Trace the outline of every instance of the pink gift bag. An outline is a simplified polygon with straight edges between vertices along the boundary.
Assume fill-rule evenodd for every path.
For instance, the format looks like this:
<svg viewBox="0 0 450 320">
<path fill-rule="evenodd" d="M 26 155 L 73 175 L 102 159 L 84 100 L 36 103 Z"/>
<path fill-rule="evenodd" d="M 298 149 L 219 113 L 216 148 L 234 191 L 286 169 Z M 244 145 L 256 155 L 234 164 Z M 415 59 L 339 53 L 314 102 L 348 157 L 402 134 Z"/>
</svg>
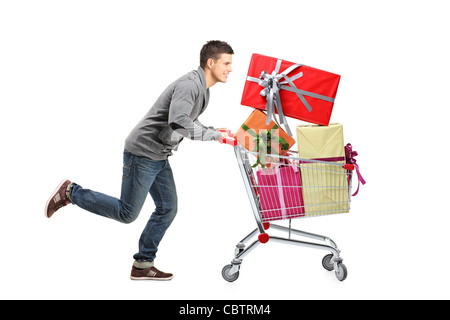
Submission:
<svg viewBox="0 0 450 320">
<path fill-rule="evenodd" d="M 261 210 L 263 221 L 268 221 L 288 219 L 304 216 L 305 213 L 301 187 L 300 173 L 297 166 L 280 166 L 272 169 L 261 169 L 257 171 L 258 185 L 261 206 Z"/>
</svg>

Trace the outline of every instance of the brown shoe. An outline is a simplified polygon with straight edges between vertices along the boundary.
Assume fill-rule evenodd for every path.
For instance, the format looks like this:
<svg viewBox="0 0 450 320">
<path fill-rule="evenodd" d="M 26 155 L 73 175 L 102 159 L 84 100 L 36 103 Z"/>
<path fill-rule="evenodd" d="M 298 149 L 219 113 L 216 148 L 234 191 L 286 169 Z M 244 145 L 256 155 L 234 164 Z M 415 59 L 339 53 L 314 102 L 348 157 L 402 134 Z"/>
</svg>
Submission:
<svg viewBox="0 0 450 320">
<path fill-rule="evenodd" d="M 132 269 L 130 278 L 133 280 L 170 280 L 173 278 L 173 274 L 160 271 L 153 266 L 149 268 L 143 269 L 139 269 L 133 266 Z"/>
<path fill-rule="evenodd" d="M 60 208 L 65 206 L 70 203 L 70 201 L 67 197 L 66 194 L 67 188 L 71 181 L 64 179 L 58 186 L 52 194 L 48 200 L 45 207 L 45 215 L 48 219 L 49 218 Z"/>
</svg>

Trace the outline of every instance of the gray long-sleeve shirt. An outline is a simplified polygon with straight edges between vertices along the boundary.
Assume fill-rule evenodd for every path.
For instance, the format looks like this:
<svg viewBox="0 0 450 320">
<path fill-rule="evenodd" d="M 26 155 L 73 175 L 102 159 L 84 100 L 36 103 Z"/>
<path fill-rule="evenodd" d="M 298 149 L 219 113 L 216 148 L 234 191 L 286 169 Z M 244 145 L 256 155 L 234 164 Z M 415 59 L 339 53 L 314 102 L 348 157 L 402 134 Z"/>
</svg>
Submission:
<svg viewBox="0 0 450 320">
<path fill-rule="evenodd" d="M 198 69 L 190 72 L 178 79 L 167 87 L 148 112 L 130 133 L 125 142 L 125 149 L 135 155 L 147 157 L 154 160 L 165 160 L 172 154 L 172 150 L 176 150 L 183 137 L 187 137 L 193 140 L 200 140 L 204 141 L 217 140 L 222 134 L 211 127 L 205 127 L 199 122 L 198 118 L 205 110 L 209 101 L 209 91 L 206 87 L 205 73 L 202 67 L 198 67 Z"/>
</svg>

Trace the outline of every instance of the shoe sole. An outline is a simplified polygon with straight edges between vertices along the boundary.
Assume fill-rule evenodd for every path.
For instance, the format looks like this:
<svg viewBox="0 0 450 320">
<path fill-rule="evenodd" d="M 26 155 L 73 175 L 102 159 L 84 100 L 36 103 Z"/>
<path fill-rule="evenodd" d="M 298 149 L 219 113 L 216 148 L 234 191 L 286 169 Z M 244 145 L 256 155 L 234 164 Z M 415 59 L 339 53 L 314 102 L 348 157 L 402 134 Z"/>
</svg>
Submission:
<svg viewBox="0 0 450 320">
<path fill-rule="evenodd" d="M 150 280 L 163 281 L 167 281 L 172 279 L 174 277 L 172 276 L 167 278 L 163 278 L 147 277 L 136 277 L 130 276 L 130 279 L 133 280 Z"/>
<path fill-rule="evenodd" d="M 63 179 L 60 183 L 56 188 L 48 200 L 47 200 L 44 213 L 46 218 L 51 218 L 48 215 L 48 207 L 51 200 L 55 197 L 59 190 L 62 186 L 67 180 L 68 179 Z"/>
</svg>

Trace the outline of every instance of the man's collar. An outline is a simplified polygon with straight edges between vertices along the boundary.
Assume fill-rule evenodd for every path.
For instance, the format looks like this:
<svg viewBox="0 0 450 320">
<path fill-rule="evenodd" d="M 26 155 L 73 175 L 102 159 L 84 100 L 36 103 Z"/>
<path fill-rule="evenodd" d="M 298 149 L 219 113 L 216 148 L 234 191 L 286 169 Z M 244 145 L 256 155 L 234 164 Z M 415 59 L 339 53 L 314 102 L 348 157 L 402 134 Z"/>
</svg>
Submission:
<svg viewBox="0 0 450 320">
<path fill-rule="evenodd" d="M 198 68 L 198 71 L 200 75 L 200 80 L 205 89 L 206 89 L 206 78 L 204 70 L 200 65 Z"/>
</svg>

